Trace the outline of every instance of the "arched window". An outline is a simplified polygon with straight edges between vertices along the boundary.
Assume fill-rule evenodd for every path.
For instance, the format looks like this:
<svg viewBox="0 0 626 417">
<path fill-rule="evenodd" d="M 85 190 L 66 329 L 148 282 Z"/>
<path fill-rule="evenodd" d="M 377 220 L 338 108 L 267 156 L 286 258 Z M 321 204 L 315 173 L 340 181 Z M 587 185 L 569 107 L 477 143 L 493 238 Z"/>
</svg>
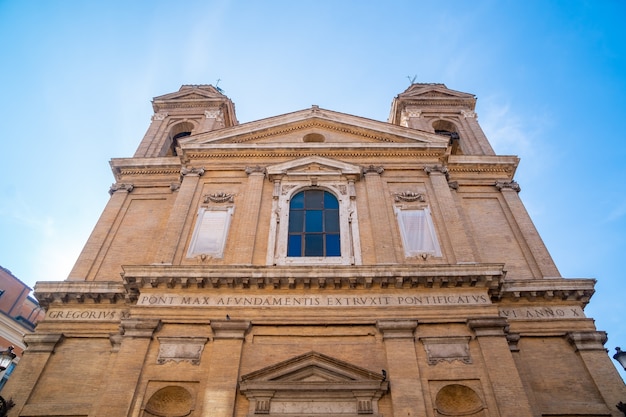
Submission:
<svg viewBox="0 0 626 417">
<path fill-rule="evenodd" d="M 318 189 L 310 189 L 294 194 L 289 205 L 288 245 L 287 257 L 341 257 L 340 232 L 339 205 L 337 198 L 330 192 Z"/>
</svg>

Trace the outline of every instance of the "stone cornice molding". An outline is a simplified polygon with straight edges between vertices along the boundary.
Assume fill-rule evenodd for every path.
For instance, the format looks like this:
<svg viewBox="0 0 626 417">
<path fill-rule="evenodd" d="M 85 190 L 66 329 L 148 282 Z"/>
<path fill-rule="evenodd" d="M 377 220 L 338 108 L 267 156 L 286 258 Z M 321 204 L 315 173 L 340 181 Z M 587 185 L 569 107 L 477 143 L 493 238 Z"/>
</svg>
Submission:
<svg viewBox="0 0 626 417">
<path fill-rule="evenodd" d="M 595 279 L 575 279 L 553 278 L 547 278 L 536 280 L 519 280 L 511 281 L 507 280 L 503 282 L 501 288 L 496 292 L 492 293 L 492 297 L 496 300 L 508 300 L 517 301 L 521 300 L 534 301 L 548 300 L 549 301 L 575 301 L 586 305 L 594 293 Z"/>
<path fill-rule="evenodd" d="M 122 282 L 99 282 L 55 281 L 53 282 L 39 282 L 35 285 L 34 294 L 42 308 L 47 309 L 53 303 L 77 303 L 81 304 L 86 303 L 98 304 L 102 303 L 115 304 L 124 302 L 127 292 Z"/>
<path fill-rule="evenodd" d="M 590 350 L 597 350 L 606 351 L 604 345 L 608 339 L 606 332 L 602 331 L 583 331 L 579 332 L 571 332 L 567 333 L 567 339 L 572 345 L 576 347 L 577 351 Z"/>
<path fill-rule="evenodd" d="M 184 151 L 183 161 L 214 159 L 241 159 L 264 158 L 278 159 L 285 158 L 300 158 L 314 156 L 348 159 L 393 157 L 404 158 L 420 158 L 439 159 L 445 155 L 445 149 L 414 147 L 374 147 L 358 145 L 353 145 L 337 147 L 314 147 L 307 143 L 302 146 L 276 147 L 275 145 L 251 148 L 214 147 L 201 149 L 195 148 Z"/>
<path fill-rule="evenodd" d="M 159 178 L 167 180 L 178 180 L 181 172 L 181 165 L 180 158 L 176 157 L 160 157 L 158 158 L 115 158 L 110 161 L 110 164 L 113 174 L 118 182 L 128 181 L 128 177 L 134 177 L 139 176 Z"/>
<path fill-rule="evenodd" d="M 502 264 L 476 264 L 472 265 L 459 265 L 396 267 L 392 266 L 374 267 L 370 266 L 356 267 L 327 267 L 323 268 L 283 267 L 264 268 L 241 266 L 213 266 L 209 269 L 198 266 L 168 266 L 164 265 L 124 266 L 123 280 L 130 298 L 135 301 L 143 288 L 155 289 L 190 288 L 262 289 L 285 290 L 298 288 L 353 289 L 423 288 L 459 290 L 465 288 L 484 288 L 491 292 L 497 292 L 505 275 Z"/>
</svg>

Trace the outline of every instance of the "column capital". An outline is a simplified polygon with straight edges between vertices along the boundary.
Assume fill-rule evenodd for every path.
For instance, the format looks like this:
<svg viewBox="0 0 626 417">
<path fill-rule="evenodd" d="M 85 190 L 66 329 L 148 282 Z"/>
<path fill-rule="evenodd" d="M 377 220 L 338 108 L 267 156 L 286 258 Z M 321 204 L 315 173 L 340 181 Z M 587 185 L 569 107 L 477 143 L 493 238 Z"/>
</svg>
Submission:
<svg viewBox="0 0 626 417">
<path fill-rule="evenodd" d="M 114 183 L 116 184 L 112 184 L 109 190 L 109 194 L 112 195 L 117 192 L 119 191 L 123 191 L 128 193 L 132 192 L 134 188 L 134 184 L 118 183 Z"/>
<path fill-rule="evenodd" d="M 504 336 L 507 331 L 508 333 L 508 322 L 505 318 L 499 317 L 485 317 L 483 318 L 474 318 L 468 319 L 467 324 L 475 333 L 477 337 L 486 336 Z"/>
<path fill-rule="evenodd" d="M 153 115 L 152 118 L 153 121 L 161 121 L 165 119 L 168 115 L 168 113 L 166 112 L 158 112 Z"/>
<path fill-rule="evenodd" d="M 432 173 L 439 173 L 444 175 L 447 177 L 449 171 L 447 167 L 442 165 L 435 165 L 431 166 L 425 166 L 424 169 L 425 172 L 430 175 Z"/>
<path fill-rule="evenodd" d="M 63 336 L 62 334 L 52 333 L 37 333 L 33 334 L 26 334 L 23 339 L 27 347 L 26 352 L 47 352 L 52 353 L 58 343 L 62 340 Z"/>
<path fill-rule="evenodd" d="M 571 344 L 575 346 L 578 351 L 587 350 L 601 350 L 605 351 L 604 345 L 608 339 L 606 332 L 602 331 L 584 331 L 580 332 L 571 332 L 567 333 L 567 339 Z"/>
<path fill-rule="evenodd" d="M 244 339 L 245 335 L 251 326 L 251 322 L 247 320 L 231 320 L 227 319 L 225 320 L 211 320 L 210 325 L 213 331 L 214 339 Z"/>
<path fill-rule="evenodd" d="M 377 174 L 379 175 L 383 173 L 384 172 L 384 168 L 382 166 L 378 166 L 370 165 L 369 166 L 362 169 L 362 171 L 363 175 L 372 174 Z"/>
<path fill-rule="evenodd" d="M 124 337 L 147 338 L 151 338 L 154 332 L 159 328 L 160 324 L 160 320 L 156 319 L 123 319 L 121 322 L 121 327 Z"/>
<path fill-rule="evenodd" d="M 384 339 L 414 339 L 414 332 L 418 325 L 417 320 L 380 320 L 376 322 L 377 329 L 382 333 Z"/>
<path fill-rule="evenodd" d="M 495 185 L 498 190 L 500 191 L 507 190 L 511 190 L 519 193 L 521 190 L 521 188 L 517 182 L 513 180 L 509 181 L 496 181 Z"/>
<path fill-rule="evenodd" d="M 203 175 L 205 172 L 204 168 L 200 167 L 198 168 L 194 167 L 190 168 L 184 166 L 181 170 L 181 175 L 185 177 L 186 176 L 195 176 L 199 177 Z"/>
<path fill-rule="evenodd" d="M 265 176 L 266 172 L 266 170 L 265 168 L 258 165 L 250 167 L 246 166 L 245 171 L 247 175 L 251 175 L 256 174 L 256 175 L 260 174 L 264 176 Z"/>
</svg>

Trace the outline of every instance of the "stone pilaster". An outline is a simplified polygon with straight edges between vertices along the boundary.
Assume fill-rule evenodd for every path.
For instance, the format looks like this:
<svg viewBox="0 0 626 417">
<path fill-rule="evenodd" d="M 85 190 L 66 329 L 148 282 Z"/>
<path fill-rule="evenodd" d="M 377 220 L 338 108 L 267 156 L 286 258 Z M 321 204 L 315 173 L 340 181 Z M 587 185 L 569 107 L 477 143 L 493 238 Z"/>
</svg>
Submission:
<svg viewBox="0 0 626 417">
<path fill-rule="evenodd" d="M 389 211 L 387 198 L 385 195 L 381 175 L 384 170 L 382 167 L 371 166 L 363 170 L 367 193 L 367 199 L 369 208 L 374 245 L 374 252 L 376 256 L 376 264 L 382 264 L 395 263 L 396 260 L 391 227 L 392 223 L 389 218 Z"/>
<path fill-rule="evenodd" d="M 536 276 L 536 278 L 553 277 L 560 277 L 560 274 L 543 241 L 539 235 L 536 228 L 533 223 L 518 195 L 520 188 L 517 182 L 513 181 L 508 182 L 502 181 L 498 181 L 495 185 L 500 190 L 505 201 L 515 220 L 527 246 L 527 250 L 531 253 L 536 265 L 530 265 L 533 272 L 539 269 L 540 276 Z"/>
<path fill-rule="evenodd" d="M 498 408 L 500 417 L 532 417 L 533 413 L 512 355 L 505 331 L 508 325 L 506 319 L 498 317 L 488 317 L 468 320 L 468 325 L 475 333 L 485 367 Z"/>
<path fill-rule="evenodd" d="M 131 405 L 136 392 L 138 382 L 145 364 L 145 359 L 154 333 L 160 325 L 160 321 L 155 319 L 124 319 L 121 324 L 123 335 L 121 342 L 118 346 L 113 345 L 113 352 L 117 351 L 110 362 L 110 367 L 107 371 L 108 377 L 107 381 L 103 381 L 102 394 L 99 401 L 91 412 L 90 416 L 128 416 Z"/>
<path fill-rule="evenodd" d="M 447 168 L 441 166 L 425 167 L 425 171 L 429 175 L 441 213 L 442 213 L 445 227 L 437 228 L 441 231 L 445 230 L 447 237 L 446 241 L 450 242 L 455 259 L 450 263 L 459 262 L 475 262 L 476 260 L 469 239 L 467 235 L 467 231 L 462 222 L 456 203 L 453 198 L 447 178 Z"/>
<path fill-rule="evenodd" d="M 581 332 L 571 332 L 567 334 L 567 339 L 576 349 L 584 365 L 614 417 L 623 416 L 615 407 L 617 403 L 626 401 L 626 385 L 614 382 L 620 380 L 619 374 L 613 365 L 604 347 L 607 340 L 607 334 L 602 331 L 585 331 Z"/>
<path fill-rule="evenodd" d="M 242 243 L 235 252 L 233 262 L 237 264 L 251 264 L 253 256 L 260 210 L 263 185 L 263 181 L 265 177 L 265 170 L 260 167 L 249 167 L 245 169 L 248 175 L 248 179 L 243 200 L 236 210 L 241 213 L 240 217 L 244 223 L 239 230 L 240 242 Z"/>
<path fill-rule="evenodd" d="M 125 202 L 128 195 L 135 187 L 131 184 L 113 184 L 109 191 L 111 197 L 75 264 L 68 277 L 68 280 L 91 280 L 96 272 L 92 269 L 100 251 L 104 246 L 105 241 L 113 229 L 113 225 L 119 214 Z"/>
<path fill-rule="evenodd" d="M 62 340 L 62 334 L 52 333 L 37 333 L 35 334 L 25 334 L 24 341 L 27 346 L 23 359 L 17 367 L 5 386 L 2 391 L 2 396 L 6 399 L 12 399 L 16 405 L 11 410 L 10 415 L 18 416 L 29 398 L 23 393 L 29 393 L 36 385 L 44 370 L 49 359 L 58 343 Z"/>
<path fill-rule="evenodd" d="M 155 263 L 171 264 L 178 248 L 183 234 L 182 232 L 184 224 L 192 205 L 191 202 L 198 186 L 200 176 L 204 175 L 204 169 L 200 168 L 194 168 L 190 169 L 184 168 L 180 171 L 183 178 L 177 193 L 175 202 L 170 214 L 164 235 L 160 242 L 160 245 L 155 258 Z"/>
<path fill-rule="evenodd" d="M 404 416 L 423 417 L 427 415 L 421 387 L 421 381 L 415 348 L 415 338 L 414 333 L 417 327 L 417 321 L 411 320 L 386 320 L 377 322 L 377 328 L 382 333 L 387 361 L 387 372 L 390 383 L 393 388 L 391 393 L 394 416 Z"/>
<path fill-rule="evenodd" d="M 206 394 L 203 400 L 203 409 L 205 414 L 214 417 L 230 417 L 234 416 L 234 410 L 242 351 L 245 335 L 250 327 L 250 322 L 243 320 L 211 320 L 211 325 L 214 340 L 207 379 Z"/>
</svg>

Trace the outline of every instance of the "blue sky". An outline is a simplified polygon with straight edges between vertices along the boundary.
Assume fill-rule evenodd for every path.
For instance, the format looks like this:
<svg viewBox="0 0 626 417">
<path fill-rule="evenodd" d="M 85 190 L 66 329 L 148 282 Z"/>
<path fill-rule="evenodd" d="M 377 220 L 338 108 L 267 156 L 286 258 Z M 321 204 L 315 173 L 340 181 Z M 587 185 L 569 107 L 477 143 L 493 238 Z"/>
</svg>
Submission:
<svg viewBox="0 0 626 417">
<path fill-rule="evenodd" d="M 478 95 L 478 119 L 498 154 L 519 155 L 522 161 L 515 177 L 522 187 L 520 195 L 564 278 L 598 278 L 596 293 L 586 311 L 609 336 L 608 348 L 626 344 L 624 274 L 620 264 L 626 248 L 626 143 L 621 125 L 626 116 L 626 2 L 621 0 L 513 1 L 500 0 L 444 1 L 137 1 L 0 1 L 0 114 L 4 121 L 0 137 L 3 152 L 0 169 L 0 263 L 32 287 L 36 281 L 64 280 L 108 200 L 108 188 L 114 181 L 107 162 L 109 158 L 132 156 L 150 122 L 152 97 L 179 90 L 180 84 L 218 84 L 235 103 L 240 123 L 319 105 L 324 108 L 386 121 L 392 98 L 407 88 L 412 77 L 418 82 L 441 82 L 453 89 Z"/>
</svg>

